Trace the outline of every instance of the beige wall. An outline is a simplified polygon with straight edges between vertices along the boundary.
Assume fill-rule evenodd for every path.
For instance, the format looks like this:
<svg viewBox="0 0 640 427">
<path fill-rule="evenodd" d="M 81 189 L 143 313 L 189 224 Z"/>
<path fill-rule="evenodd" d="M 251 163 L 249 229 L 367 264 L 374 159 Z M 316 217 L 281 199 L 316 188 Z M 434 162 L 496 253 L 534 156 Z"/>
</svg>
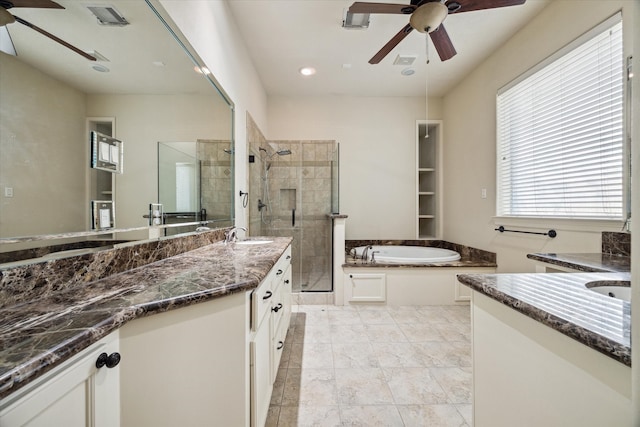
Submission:
<svg viewBox="0 0 640 427">
<path fill-rule="evenodd" d="M 534 271 L 534 264 L 526 259 L 526 254 L 532 252 L 600 252 L 600 234 L 602 230 L 619 231 L 622 223 L 588 224 L 566 221 L 535 222 L 529 221 L 513 224 L 514 228 L 545 231 L 552 227 L 558 231 L 558 237 L 554 239 L 544 237 L 513 234 L 498 234 L 493 228 L 502 222 L 497 220 L 494 224 L 496 183 L 496 128 L 495 99 L 497 90 L 534 65 L 624 7 L 625 53 L 631 54 L 632 22 L 631 9 L 632 1 L 585 2 L 578 0 L 554 1 L 504 45 L 488 58 L 443 98 L 443 114 L 445 134 L 444 147 L 444 239 L 496 252 L 500 272 L 517 272 Z M 488 196 L 485 200 L 480 197 L 482 188 L 487 188 Z"/>
<path fill-rule="evenodd" d="M 88 140 L 86 136 L 85 119 L 86 100 L 84 94 L 19 61 L 15 57 L 0 53 L 0 93 L 2 98 L 0 120 L 0 237 L 5 237 L 85 231 L 89 209 L 85 193 L 85 176 L 88 166 Z M 13 188 L 13 198 L 5 197 L 5 187 Z"/>
<path fill-rule="evenodd" d="M 142 217 L 148 213 L 148 204 L 158 200 L 157 185 L 157 145 L 158 141 L 171 142 L 195 141 L 199 139 L 224 139 L 228 134 L 229 121 L 227 109 L 222 110 L 217 99 L 210 95 L 203 96 L 197 95 L 89 95 L 88 100 L 87 115 L 99 117 L 115 117 L 115 136 L 124 141 L 124 173 L 116 176 L 116 224 L 118 228 L 134 227 L 147 225 L 147 220 Z M 215 121 L 214 117 L 227 117 L 226 120 Z"/>
<path fill-rule="evenodd" d="M 415 181 L 416 165 L 415 155 L 416 121 L 425 119 L 425 106 L 424 97 L 396 97 L 392 98 L 327 96 L 321 97 L 297 97 L 271 96 L 268 103 L 269 139 L 286 140 L 304 139 L 319 140 L 336 140 L 340 145 L 340 212 L 348 215 L 346 233 L 347 239 L 415 239 L 416 207 Z M 431 99 L 429 107 L 430 119 L 441 119 L 440 99 Z"/>
<path fill-rule="evenodd" d="M 160 0 L 160 2 L 200 56 L 235 105 L 235 134 L 236 147 L 235 202 L 236 224 L 244 227 L 248 222 L 248 210 L 242 206 L 241 199 L 238 195 L 239 190 L 248 191 L 246 117 L 249 112 L 261 130 L 268 135 L 267 110 L 267 97 L 257 72 L 247 52 L 242 36 L 236 26 L 234 18 L 226 1 L 170 0 Z"/>
</svg>

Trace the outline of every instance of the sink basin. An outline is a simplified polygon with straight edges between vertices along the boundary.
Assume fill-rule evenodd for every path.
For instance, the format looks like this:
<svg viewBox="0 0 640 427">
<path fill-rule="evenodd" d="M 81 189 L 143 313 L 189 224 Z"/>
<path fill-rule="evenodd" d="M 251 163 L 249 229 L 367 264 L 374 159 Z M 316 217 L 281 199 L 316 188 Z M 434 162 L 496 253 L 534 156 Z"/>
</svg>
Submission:
<svg viewBox="0 0 640 427">
<path fill-rule="evenodd" d="M 599 293 L 606 296 L 626 301 L 631 301 L 631 292 L 630 281 L 596 281 L 587 283 L 586 286 L 589 290 Z"/>
<path fill-rule="evenodd" d="M 244 240 L 240 241 L 236 241 L 235 244 L 240 245 L 259 245 L 271 243 L 274 241 L 272 240 Z"/>
</svg>

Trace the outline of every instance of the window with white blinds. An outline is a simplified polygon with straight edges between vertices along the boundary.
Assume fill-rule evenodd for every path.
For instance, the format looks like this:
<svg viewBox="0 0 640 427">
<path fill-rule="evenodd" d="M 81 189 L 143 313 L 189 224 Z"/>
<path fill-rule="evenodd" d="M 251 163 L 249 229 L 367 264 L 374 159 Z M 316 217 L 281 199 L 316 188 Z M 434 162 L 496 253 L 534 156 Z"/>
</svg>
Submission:
<svg viewBox="0 0 640 427">
<path fill-rule="evenodd" d="M 497 215 L 504 216 L 618 219 L 623 218 L 624 204 L 623 59 L 621 15 L 617 15 L 497 93 Z"/>
</svg>

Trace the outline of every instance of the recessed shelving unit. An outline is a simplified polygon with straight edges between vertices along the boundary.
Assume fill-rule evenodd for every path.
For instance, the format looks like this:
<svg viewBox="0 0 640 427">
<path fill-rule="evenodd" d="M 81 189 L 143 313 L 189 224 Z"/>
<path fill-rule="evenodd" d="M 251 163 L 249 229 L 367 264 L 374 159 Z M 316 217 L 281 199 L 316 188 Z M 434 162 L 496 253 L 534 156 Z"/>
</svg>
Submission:
<svg viewBox="0 0 640 427">
<path fill-rule="evenodd" d="M 440 159 L 441 153 L 442 121 L 416 121 L 416 189 L 417 223 L 416 227 L 417 239 L 438 239 L 441 234 L 441 217 L 440 212 L 441 182 Z"/>
</svg>

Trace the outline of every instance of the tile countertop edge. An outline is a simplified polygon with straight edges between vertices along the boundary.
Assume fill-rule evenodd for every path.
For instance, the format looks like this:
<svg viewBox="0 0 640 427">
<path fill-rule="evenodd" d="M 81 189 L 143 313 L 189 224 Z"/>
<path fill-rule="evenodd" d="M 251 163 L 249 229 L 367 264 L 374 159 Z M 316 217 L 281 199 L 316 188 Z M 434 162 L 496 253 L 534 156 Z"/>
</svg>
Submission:
<svg viewBox="0 0 640 427">
<path fill-rule="evenodd" d="M 131 320 L 211 300 L 244 291 L 248 291 L 255 288 L 266 275 L 291 242 L 291 239 L 279 239 L 283 250 L 277 250 L 277 254 L 262 277 L 248 278 L 216 287 L 162 299 L 150 301 L 119 308 L 115 308 L 97 323 L 88 325 L 76 334 L 67 338 L 48 349 L 27 360 L 22 361 L 0 375 L 0 400 L 11 394 L 81 351 Z M 195 252 L 202 252 L 201 248 L 153 263 L 160 264 L 172 259 L 188 256 Z M 125 275 L 130 272 L 123 272 L 118 275 Z M 140 267 L 131 271 L 135 271 L 146 267 Z"/>
<path fill-rule="evenodd" d="M 485 295 L 499 303 L 503 304 L 563 334 L 627 366 L 631 366 L 631 351 L 629 347 L 558 316 L 499 290 L 487 281 L 487 275 L 479 274 L 460 274 L 456 276 L 460 282 L 473 290 Z M 571 325 L 570 328 L 562 327 Z"/>
</svg>

